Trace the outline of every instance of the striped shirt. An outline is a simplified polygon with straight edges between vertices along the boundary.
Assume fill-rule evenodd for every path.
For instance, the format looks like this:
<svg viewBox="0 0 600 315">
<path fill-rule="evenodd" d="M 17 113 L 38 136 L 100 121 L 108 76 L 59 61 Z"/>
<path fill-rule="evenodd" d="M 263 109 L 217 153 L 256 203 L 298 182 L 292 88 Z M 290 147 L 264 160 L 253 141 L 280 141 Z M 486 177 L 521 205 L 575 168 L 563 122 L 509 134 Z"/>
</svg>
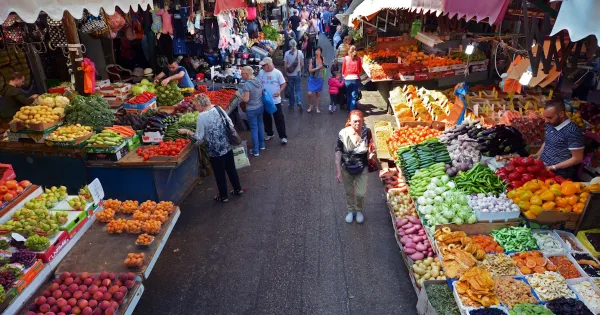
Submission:
<svg viewBox="0 0 600 315">
<path fill-rule="evenodd" d="M 584 140 L 583 135 L 578 126 L 573 123 L 569 118 L 556 127 L 546 124 L 545 129 L 545 139 L 544 150 L 541 157 L 542 161 L 548 166 L 555 165 L 565 161 L 572 157 L 571 150 L 584 149 Z M 556 170 L 555 173 L 566 178 L 572 178 L 576 172 L 575 166 L 569 168 Z"/>
</svg>

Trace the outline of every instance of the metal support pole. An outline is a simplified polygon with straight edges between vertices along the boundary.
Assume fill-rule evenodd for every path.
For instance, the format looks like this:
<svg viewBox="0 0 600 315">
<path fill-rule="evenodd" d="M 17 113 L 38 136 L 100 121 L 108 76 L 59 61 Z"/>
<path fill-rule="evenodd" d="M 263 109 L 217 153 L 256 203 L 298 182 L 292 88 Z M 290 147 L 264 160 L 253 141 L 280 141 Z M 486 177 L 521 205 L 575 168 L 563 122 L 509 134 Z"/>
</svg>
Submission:
<svg viewBox="0 0 600 315">
<path fill-rule="evenodd" d="M 84 75 L 82 67 L 83 55 L 75 21 L 71 14 L 66 10 L 63 17 L 63 23 L 65 31 L 67 41 L 68 45 L 69 57 L 71 64 L 71 69 L 75 79 L 75 84 L 74 82 L 75 89 L 80 95 L 85 95 L 84 90 Z"/>
</svg>

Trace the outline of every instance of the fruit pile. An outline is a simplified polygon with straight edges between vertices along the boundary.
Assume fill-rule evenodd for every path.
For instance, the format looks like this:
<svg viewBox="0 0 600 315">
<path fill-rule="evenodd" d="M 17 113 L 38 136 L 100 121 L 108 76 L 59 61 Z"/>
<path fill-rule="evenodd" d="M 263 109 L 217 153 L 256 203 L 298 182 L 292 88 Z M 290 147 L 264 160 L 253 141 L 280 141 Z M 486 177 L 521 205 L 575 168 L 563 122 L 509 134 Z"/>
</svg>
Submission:
<svg viewBox="0 0 600 315">
<path fill-rule="evenodd" d="M 553 256 L 548 258 L 549 261 L 557 267 L 558 271 L 565 279 L 569 279 L 578 278 L 582 276 L 575 265 L 565 256 Z"/>
<path fill-rule="evenodd" d="M 70 101 L 68 98 L 56 93 L 48 93 L 40 95 L 34 100 L 33 105 L 41 105 L 46 106 L 50 108 L 56 108 L 54 107 L 64 108 L 70 105 Z"/>
<path fill-rule="evenodd" d="M 178 104 L 173 107 L 173 114 L 184 113 L 192 112 L 196 112 L 197 111 L 191 100 L 185 100 Z"/>
<path fill-rule="evenodd" d="M 67 190 L 65 186 L 61 186 L 57 188 L 55 185 L 50 188 L 45 188 L 44 193 L 38 196 L 34 199 L 24 204 L 27 209 L 34 210 L 38 208 L 44 208 L 51 209 L 55 207 L 59 201 L 65 200 L 68 196 Z"/>
<path fill-rule="evenodd" d="M 402 147 L 395 151 L 396 163 L 404 176 L 409 182 L 418 170 L 423 170 L 432 165 L 440 163 L 442 165 L 442 169 L 445 169 L 445 165 L 450 162 L 450 157 L 445 145 L 442 143 L 438 142 L 436 138 L 433 138 L 416 145 Z"/>
<path fill-rule="evenodd" d="M 119 209 L 120 205 L 121 205 L 121 201 L 114 199 L 106 199 L 103 204 L 104 208 L 109 208 L 114 210 Z"/>
<path fill-rule="evenodd" d="M 74 141 L 76 138 L 86 136 L 93 132 L 92 128 L 88 126 L 83 126 L 79 124 L 69 125 L 59 127 L 55 130 L 48 136 L 47 140 L 54 141 Z"/>
<path fill-rule="evenodd" d="M 11 256 L 11 263 L 18 263 L 23 264 L 25 268 L 29 268 L 30 267 L 37 261 L 35 253 L 27 249 L 19 249 L 18 251 L 13 253 Z"/>
<path fill-rule="evenodd" d="M 206 96 L 208 96 L 212 104 L 220 106 L 222 109 L 227 110 L 229 107 L 231 102 L 234 98 L 236 93 L 236 91 L 232 89 L 220 89 L 222 90 L 214 91 L 209 91 L 205 92 Z"/>
<path fill-rule="evenodd" d="M 531 157 L 515 157 L 505 166 L 498 169 L 495 174 L 508 184 L 508 189 L 511 190 L 521 187 L 525 183 L 534 179 L 538 179 L 543 181 L 547 179 L 554 179 L 555 181 L 562 182 L 563 180 L 560 176 L 556 176 L 551 171 L 547 170 L 542 160 L 537 160 Z"/>
<path fill-rule="evenodd" d="M 556 271 L 557 267 L 545 259 L 540 251 L 533 251 L 529 252 L 523 252 L 515 254 L 512 258 L 522 274 L 526 275 L 534 273 L 538 273 L 542 274 L 548 271 Z"/>
<path fill-rule="evenodd" d="M 113 273 L 103 272 L 96 276 L 85 272 L 78 274 L 65 272 L 60 275 L 40 296 L 36 298 L 33 304 L 29 305 L 26 315 L 47 314 L 80 314 L 84 315 L 101 314 L 114 314 L 121 304 L 124 303 L 128 290 L 135 286 L 135 274 L 131 273 L 122 273 L 117 276 Z"/>
<path fill-rule="evenodd" d="M 115 215 L 115 211 L 113 209 L 109 208 L 105 208 L 104 210 L 96 213 L 95 215 L 98 220 L 99 221 L 103 223 L 107 223 L 113 220 Z"/>
<path fill-rule="evenodd" d="M 116 132 L 109 130 L 103 130 L 103 131 L 90 137 L 87 141 L 89 146 L 117 146 L 122 144 L 124 140 L 122 135 Z"/>
<path fill-rule="evenodd" d="M 144 233 L 151 234 L 157 234 L 159 233 L 161 228 L 162 222 L 157 220 L 148 220 L 143 222 L 142 226 L 142 230 Z"/>
<path fill-rule="evenodd" d="M 136 220 L 141 221 L 145 221 L 149 219 L 150 215 L 150 213 L 145 212 L 138 210 L 136 210 L 133 214 L 133 219 Z"/>
<path fill-rule="evenodd" d="M 123 233 L 126 229 L 126 222 L 127 220 L 119 218 L 120 219 L 113 220 L 109 222 L 108 223 L 106 229 L 107 227 L 107 232 L 110 234 L 119 234 Z"/>
<path fill-rule="evenodd" d="M 131 234 L 140 234 L 142 230 L 142 222 L 137 220 L 125 220 L 125 232 Z"/>
<path fill-rule="evenodd" d="M 0 271 L 0 284 L 4 290 L 1 291 L 3 292 L 8 291 L 12 286 L 16 279 L 16 277 L 14 273 L 8 270 L 4 270 Z"/>
<path fill-rule="evenodd" d="M 138 148 L 136 152 L 138 156 L 142 157 L 144 161 L 149 161 L 150 157 L 161 156 L 172 156 L 177 157 L 182 150 L 190 143 L 190 139 L 177 139 L 174 141 L 164 141 L 159 144 L 160 145 L 148 146 Z"/>
<path fill-rule="evenodd" d="M 175 81 L 171 81 L 166 87 L 161 85 L 156 87 L 157 95 L 157 102 L 158 106 L 173 106 L 183 100 L 183 96 L 180 90 Z"/>
<path fill-rule="evenodd" d="M 18 210 L 13 214 L 12 218 L 0 226 L 0 229 L 8 232 L 15 232 L 27 237 L 37 234 L 52 236 L 59 232 L 59 226 L 67 222 L 67 214 L 63 212 L 50 213 L 49 211 L 43 208 L 39 208 L 34 210 L 24 208 L 19 210 Z"/>
<path fill-rule="evenodd" d="M 64 109 L 58 107 L 55 112 L 52 108 L 45 106 L 23 106 L 14 116 L 12 122 L 21 122 L 26 124 L 30 124 L 48 123 L 53 122 L 59 120 Z M 57 111 L 60 110 L 60 112 Z"/>
<path fill-rule="evenodd" d="M 422 126 L 412 127 L 408 127 L 404 126 L 406 127 L 401 127 L 395 130 L 393 134 L 387 141 L 388 146 L 390 151 L 394 153 L 401 147 L 414 144 L 418 144 L 423 142 L 428 139 L 438 137 L 442 132 L 438 130 L 427 127 Z"/>
<path fill-rule="evenodd" d="M 18 182 L 15 180 L 8 180 L 6 181 L 0 181 L 0 201 L 8 202 L 14 199 L 28 187 L 31 186 L 31 182 L 25 180 Z"/>
<path fill-rule="evenodd" d="M 50 242 L 48 238 L 43 236 L 40 236 L 35 234 L 29 237 L 28 237 L 24 244 L 26 248 L 32 251 L 35 251 L 40 252 L 45 250 L 50 246 Z"/>
<path fill-rule="evenodd" d="M 139 211 L 143 212 L 150 213 L 156 208 L 157 204 L 156 202 L 149 200 L 146 201 L 140 204 L 139 209 Z"/>
<path fill-rule="evenodd" d="M 133 85 L 131 89 L 134 95 L 139 95 L 145 93 L 143 92 L 148 92 L 154 94 L 156 94 L 156 89 L 153 83 L 146 79 L 143 79 L 140 83 Z"/>
<path fill-rule="evenodd" d="M 156 209 L 156 211 L 160 210 L 161 211 L 165 211 L 170 214 L 171 213 L 175 210 L 175 208 L 173 202 L 169 201 L 161 201 L 157 204 Z"/>
<path fill-rule="evenodd" d="M 120 204 L 119 212 L 126 214 L 131 214 L 135 212 L 138 209 L 139 205 L 138 201 L 128 200 L 126 200 Z"/>
<path fill-rule="evenodd" d="M 128 254 L 124 262 L 127 267 L 132 268 L 141 268 L 143 265 L 143 263 L 145 255 L 144 253 L 128 253 Z"/>
<path fill-rule="evenodd" d="M 145 91 L 140 94 L 138 94 L 132 98 L 127 101 L 127 104 L 134 104 L 132 105 L 140 104 L 144 104 L 148 102 L 156 97 L 156 94 L 146 91 Z"/>
<path fill-rule="evenodd" d="M 530 219 L 534 219 L 543 211 L 573 212 L 578 213 L 582 213 L 589 195 L 589 188 L 584 185 L 586 184 L 567 181 L 560 184 L 550 179 L 545 181 L 537 180 L 532 180 L 526 183 L 521 187 L 508 192 L 507 197 L 513 200 L 514 203 L 518 205 L 524 215 Z"/>
<path fill-rule="evenodd" d="M 154 237 L 149 235 L 150 234 L 143 233 L 138 236 L 135 243 L 138 245 L 149 245 L 154 239 Z"/>
</svg>

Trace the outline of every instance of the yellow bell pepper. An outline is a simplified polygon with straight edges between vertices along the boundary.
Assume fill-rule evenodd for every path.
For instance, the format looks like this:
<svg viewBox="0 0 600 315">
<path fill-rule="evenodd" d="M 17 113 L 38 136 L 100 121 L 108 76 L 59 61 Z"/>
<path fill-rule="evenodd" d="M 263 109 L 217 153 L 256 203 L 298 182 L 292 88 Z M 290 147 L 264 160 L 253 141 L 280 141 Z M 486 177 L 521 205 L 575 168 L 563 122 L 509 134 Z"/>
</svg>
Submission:
<svg viewBox="0 0 600 315">
<path fill-rule="evenodd" d="M 540 206 L 543 204 L 543 201 L 540 196 L 538 196 L 534 195 L 534 197 L 533 195 L 529 201 L 531 205 L 535 205 Z"/>
<path fill-rule="evenodd" d="M 555 197 L 554 193 L 550 190 L 547 190 L 543 192 L 540 197 L 543 201 L 552 201 L 556 198 Z"/>
<path fill-rule="evenodd" d="M 554 210 L 554 209 L 556 205 L 553 201 L 547 201 L 542 205 L 542 209 L 546 211 L 550 211 Z"/>
<path fill-rule="evenodd" d="M 543 210 L 541 206 L 537 205 L 531 205 L 529 211 L 530 212 L 534 214 L 536 216 L 540 214 Z"/>
<path fill-rule="evenodd" d="M 525 191 L 519 195 L 519 199 L 522 201 L 529 201 L 533 195 L 534 194 L 530 191 Z"/>
</svg>

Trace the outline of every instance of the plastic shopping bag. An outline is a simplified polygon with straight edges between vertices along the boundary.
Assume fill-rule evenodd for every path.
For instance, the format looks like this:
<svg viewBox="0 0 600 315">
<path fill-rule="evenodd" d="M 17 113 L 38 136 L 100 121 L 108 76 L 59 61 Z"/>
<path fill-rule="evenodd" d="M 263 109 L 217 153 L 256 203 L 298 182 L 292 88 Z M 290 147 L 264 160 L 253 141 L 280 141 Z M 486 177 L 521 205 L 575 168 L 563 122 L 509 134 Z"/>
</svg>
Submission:
<svg viewBox="0 0 600 315">
<path fill-rule="evenodd" d="M 239 169 L 250 166 L 250 162 L 249 160 L 247 147 L 247 143 L 246 141 L 242 141 L 241 145 L 235 146 L 233 148 L 233 152 L 236 169 Z"/>
</svg>

